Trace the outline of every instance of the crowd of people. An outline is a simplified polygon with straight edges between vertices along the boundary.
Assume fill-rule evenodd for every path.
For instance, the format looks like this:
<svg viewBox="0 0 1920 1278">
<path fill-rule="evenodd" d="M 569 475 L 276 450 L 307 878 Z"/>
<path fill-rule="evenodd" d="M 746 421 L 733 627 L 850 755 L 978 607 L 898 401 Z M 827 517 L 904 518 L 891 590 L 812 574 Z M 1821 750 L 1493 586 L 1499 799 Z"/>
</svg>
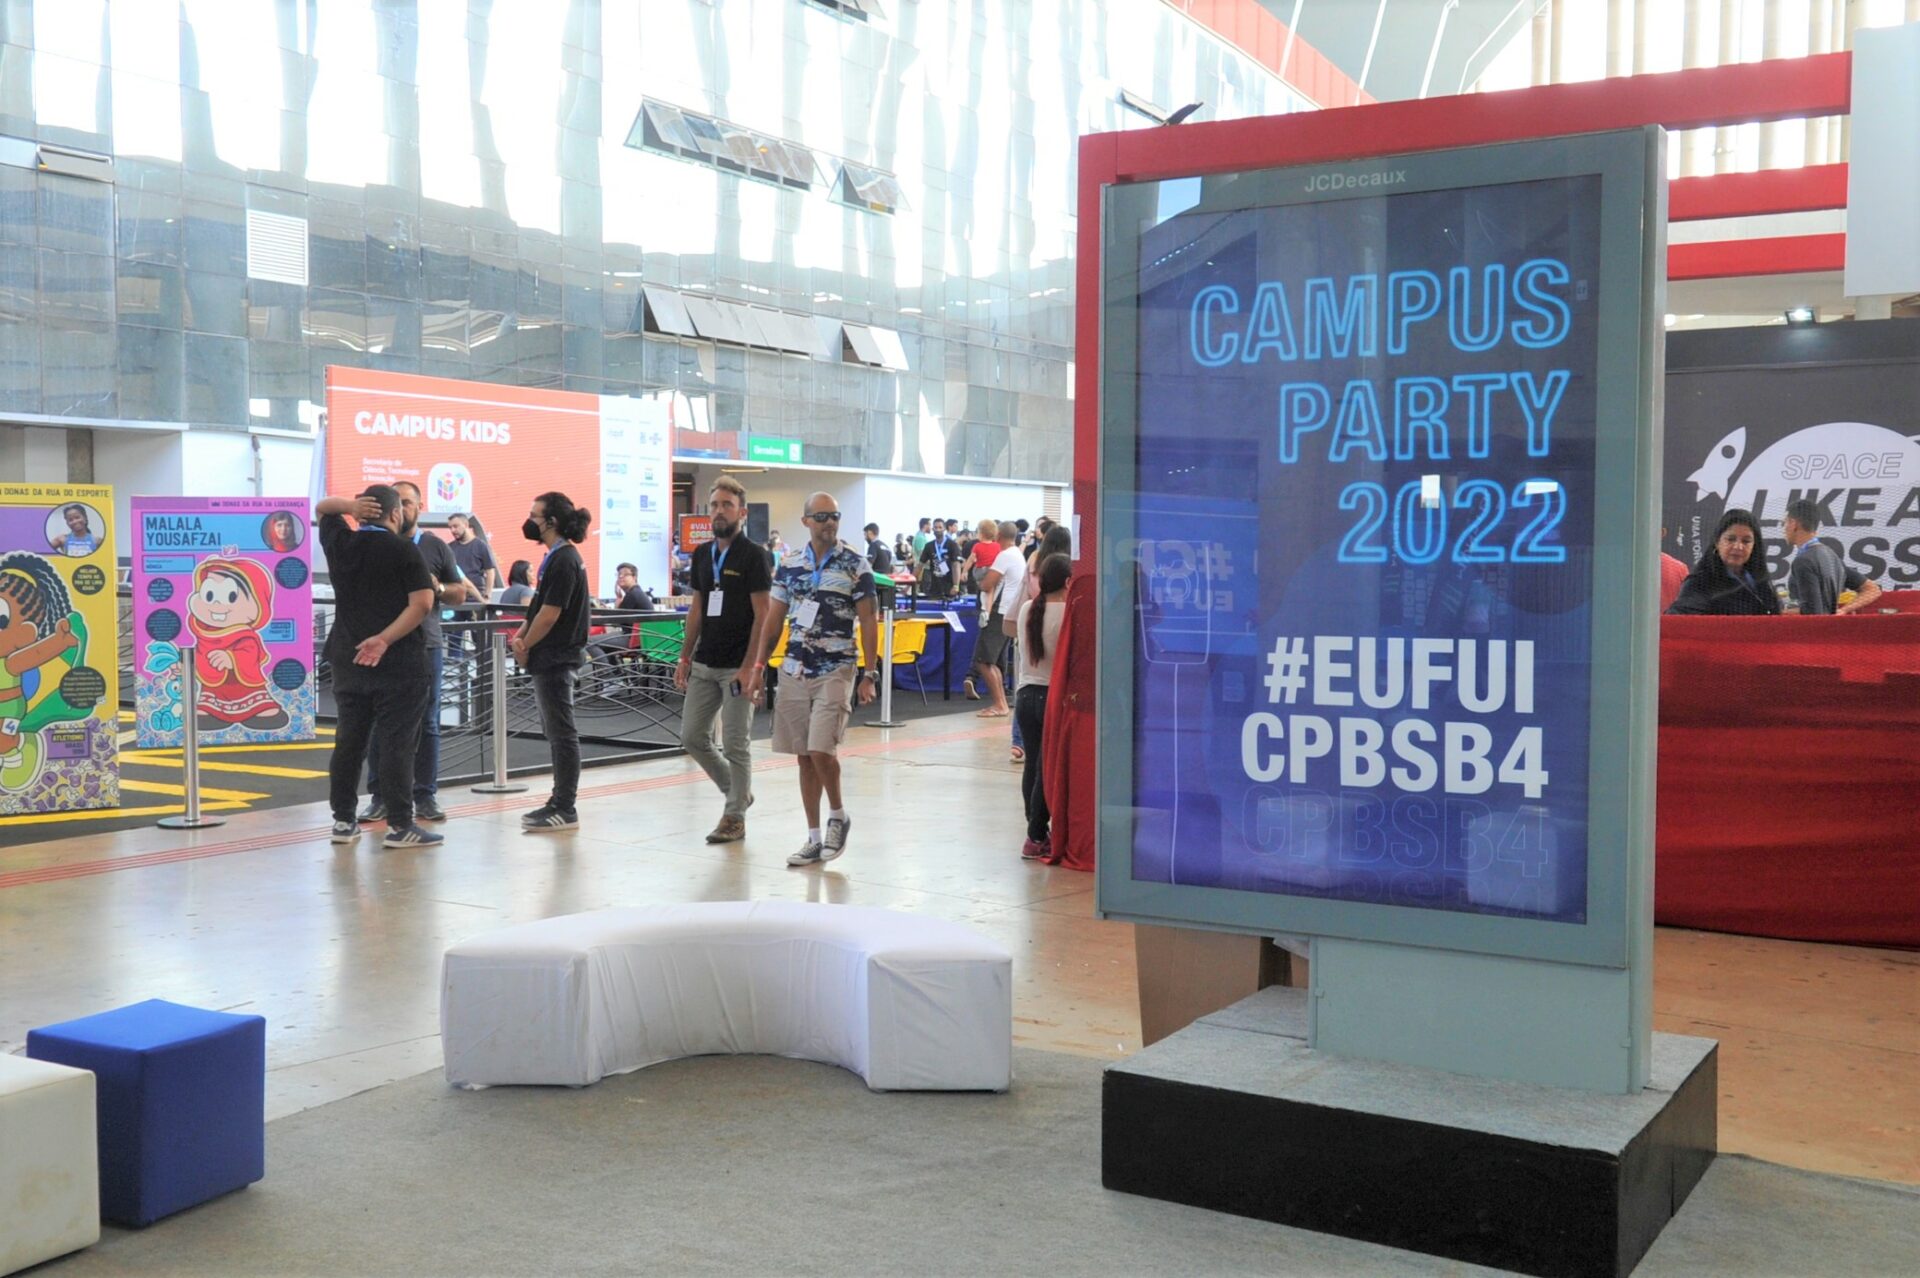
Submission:
<svg viewBox="0 0 1920 1278">
<path fill-rule="evenodd" d="M 1776 583 L 1768 564 L 1766 542 L 1754 513 L 1743 509 L 1728 509 L 1716 525 L 1713 540 L 1692 569 L 1663 550 L 1661 557 L 1662 611 L 1680 615 L 1849 615 L 1871 607 L 1883 593 L 1877 583 L 1845 564 L 1836 550 L 1818 538 L 1823 516 L 1818 502 L 1803 498 L 1788 503 L 1781 529 L 1788 548 L 1784 579 Z"/>
<path fill-rule="evenodd" d="M 1067 530 L 1047 519 L 981 520 L 970 528 L 930 517 L 889 545 L 870 522 L 858 547 L 841 538 L 842 512 L 831 493 L 814 493 L 804 504 L 805 542 L 789 548 L 776 531 L 762 544 L 746 535 L 747 491 L 739 481 L 723 474 L 706 495 L 711 538 L 676 559 L 675 586 L 690 597 L 673 685 L 684 694 L 681 743 L 722 795 L 722 811 L 707 843 L 741 841 L 754 797 L 751 734 L 753 710 L 770 696 L 769 668 L 785 635 L 772 711 L 772 751 L 795 757 L 807 834 L 789 866 L 818 866 L 845 853 L 853 821 L 845 806 L 838 753 L 853 710 L 878 695 L 880 608 L 893 598 L 899 568 L 909 566 L 920 592 L 939 601 L 977 593 L 980 630 L 964 688 L 983 718 L 1010 718 L 1012 760 L 1021 763 L 1028 860 L 1051 856 L 1049 824 L 1039 748 L 1072 565 Z M 448 645 L 441 609 L 491 601 L 514 609 L 518 620 L 506 647 L 531 686 L 552 760 L 552 789 L 545 802 L 521 817 L 524 830 L 543 832 L 577 829 L 581 747 L 574 709 L 579 672 L 590 659 L 592 594 L 578 546 L 590 531 L 593 516 L 556 490 L 536 497 L 520 530 L 538 556 L 512 560 L 504 579 L 479 518 L 465 513 L 448 517 L 449 541 L 420 528 L 420 490 L 405 481 L 321 500 L 314 509 L 335 598 L 335 616 L 326 644 L 339 714 L 329 778 L 334 843 L 351 844 L 365 826 L 385 822 L 384 847 L 431 847 L 444 838 L 424 825 L 447 819 L 436 798 L 441 689 Z M 633 564 L 616 568 L 615 608 L 642 613 L 657 608 Z M 356 812 L 364 773 L 368 803 Z"/>
</svg>

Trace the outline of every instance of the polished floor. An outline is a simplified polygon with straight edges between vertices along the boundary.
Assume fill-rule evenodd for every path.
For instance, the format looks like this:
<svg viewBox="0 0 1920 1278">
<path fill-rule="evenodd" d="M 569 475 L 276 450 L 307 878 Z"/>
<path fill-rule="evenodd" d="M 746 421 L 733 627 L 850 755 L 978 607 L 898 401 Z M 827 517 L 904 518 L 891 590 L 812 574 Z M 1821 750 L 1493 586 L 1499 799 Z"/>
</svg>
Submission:
<svg viewBox="0 0 1920 1278">
<path fill-rule="evenodd" d="M 720 811 L 711 783 L 683 759 L 587 773 L 578 833 L 524 835 L 517 814 L 543 797 L 445 793 L 447 844 L 430 853 L 384 852 L 370 834 L 348 848 L 329 845 L 320 806 L 235 814 L 225 827 L 190 835 L 154 829 L 74 836 L 0 851 L 0 1051 L 20 1051 L 28 1028 L 152 996 L 268 1017 L 270 1117 L 291 1113 L 438 1066 L 438 960 L 448 944 L 477 931 L 556 914 L 630 902 L 773 898 L 877 905 L 966 921 L 1014 951 L 1016 1040 L 1023 1045 L 1111 1059 L 1140 1047 L 1132 926 L 1095 920 L 1089 876 L 1019 861 L 1018 770 L 1008 763 L 1006 726 L 959 714 L 888 731 L 852 728 L 845 756 L 846 797 L 855 823 L 846 856 L 826 868 L 789 870 L 783 862 L 804 836 L 791 761 L 764 755 L 746 842 L 713 848 L 701 839 Z M 1920 955 L 1662 930 L 1656 945 L 1656 1028 L 1721 1040 L 1721 1147 L 1801 1168 L 1920 1184 Z"/>
</svg>

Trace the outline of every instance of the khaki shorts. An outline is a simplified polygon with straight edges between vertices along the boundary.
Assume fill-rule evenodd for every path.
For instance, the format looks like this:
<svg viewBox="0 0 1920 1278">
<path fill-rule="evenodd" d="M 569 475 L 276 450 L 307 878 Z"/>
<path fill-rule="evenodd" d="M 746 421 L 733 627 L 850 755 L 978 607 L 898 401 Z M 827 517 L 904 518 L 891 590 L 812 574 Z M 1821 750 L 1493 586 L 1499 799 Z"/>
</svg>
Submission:
<svg viewBox="0 0 1920 1278">
<path fill-rule="evenodd" d="M 772 750 L 778 754 L 834 753 L 844 736 L 851 711 L 857 671 L 851 663 L 827 674 L 813 678 L 799 677 L 796 668 L 783 667 L 773 713 Z"/>
</svg>

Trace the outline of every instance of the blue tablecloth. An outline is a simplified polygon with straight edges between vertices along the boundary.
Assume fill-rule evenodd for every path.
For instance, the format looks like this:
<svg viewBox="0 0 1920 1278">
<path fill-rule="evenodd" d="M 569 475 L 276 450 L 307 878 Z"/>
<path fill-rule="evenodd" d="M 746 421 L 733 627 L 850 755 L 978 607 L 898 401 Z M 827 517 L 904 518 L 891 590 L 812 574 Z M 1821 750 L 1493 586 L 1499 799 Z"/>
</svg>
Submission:
<svg viewBox="0 0 1920 1278">
<path fill-rule="evenodd" d="M 947 648 L 942 639 L 942 626 L 929 627 L 925 651 L 913 667 L 897 667 L 894 674 L 895 688 L 911 690 L 922 688 L 930 695 L 938 695 L 943 689 L 958 693 L 970 664 L 979 629 L 978 608 L 971 603 L 947 607 L 923 601 L 913 615 L 923 618 L 938 618 L 950 610 L 959 616 L 962 626 L 951 634 L 951 663 L 946 658 Z"/>
</svg>

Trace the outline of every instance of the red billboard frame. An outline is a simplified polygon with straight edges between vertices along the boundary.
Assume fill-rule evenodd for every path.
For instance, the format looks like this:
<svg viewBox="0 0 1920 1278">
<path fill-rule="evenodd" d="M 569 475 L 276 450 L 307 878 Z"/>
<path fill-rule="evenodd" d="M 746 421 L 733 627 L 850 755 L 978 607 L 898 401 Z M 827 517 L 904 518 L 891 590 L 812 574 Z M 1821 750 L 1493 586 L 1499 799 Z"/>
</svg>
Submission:
<svg viewBox="0 0 1920 1278">
<path fill-rule="evenodd" d="M 1078 150 L 1073 493 L 1082 574 L 1092 577 L 1100 560 L 1098 481 L 1101 366 L 1103 188 L 1113 185 L 1578 134 L 1658 124 L 1674 130 L 1847 114 L 1851 105 L 1851 55 L 1845 52 L 1596 81 L 1083 136 Z M 1840 269 L 1845 235 L 1814 235 L 1674 246 L 1669 253 L 1669 278 L 1705 278 Z M 1732 174 L 1691 180 L 1682 205 L 1693 218 L 1795 211 L 1809 207 L 1833 207 L 1837 176 L 1830 168 L 1814 175 L 1811 195 L 1796 194 L 1794 182 L 1771 176 Z M 1076 733 L 1066 748 L 1072 788 L 1084 794 L 1096 791 L 1096 733 Z"/>
</svg>

